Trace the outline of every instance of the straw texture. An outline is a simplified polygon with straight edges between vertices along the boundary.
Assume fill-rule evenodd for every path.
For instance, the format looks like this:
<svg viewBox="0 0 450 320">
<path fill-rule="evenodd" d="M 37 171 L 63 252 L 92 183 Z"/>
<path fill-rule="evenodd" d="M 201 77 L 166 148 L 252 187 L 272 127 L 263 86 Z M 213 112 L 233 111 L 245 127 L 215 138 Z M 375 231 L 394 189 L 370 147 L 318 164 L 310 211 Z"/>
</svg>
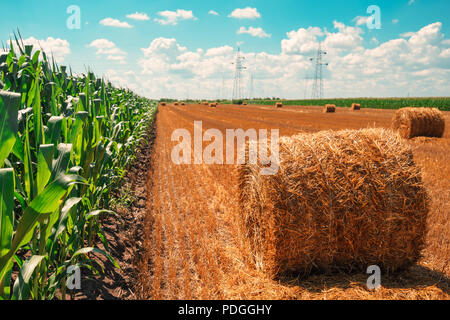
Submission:
<svg viewBox="0 0 450 320">
<path fill-rule="evenodd" d="M 397 111 L 393 119 L 393 128 L 398 131 L 403 138 L 410 139 L 418 136 L 433 137 L 441 138 L 443 136 L 445 129 L 445 120 L 442 112 L 435 108 L 413 108 L 404 108 Z"/>
<path fill-rule="evenodd" d="M 415 166 L 411 151 L 394 131 L 383 129 L 365 129 L 363 130 L 327 131 L 314 134 L 301 134 L 290 138 L 284 137 L 280 139 L 280 165 L 278 173 L 272 176 L 264 176 L 260 174 L 261 165 L 246 164 L 239 167 L 239 185 L 242 223 L 257 267 L 272 276 L 287 272 L 298 272 L 305 275 L 313 271 L 365 271 L 369 265 L 377 265 L 388 272 L 406 269 L 420 258 L 426 231 L 426 220 L 429 208 L 429 200 L 423 185 L 419 169 Z"/>
</svg>

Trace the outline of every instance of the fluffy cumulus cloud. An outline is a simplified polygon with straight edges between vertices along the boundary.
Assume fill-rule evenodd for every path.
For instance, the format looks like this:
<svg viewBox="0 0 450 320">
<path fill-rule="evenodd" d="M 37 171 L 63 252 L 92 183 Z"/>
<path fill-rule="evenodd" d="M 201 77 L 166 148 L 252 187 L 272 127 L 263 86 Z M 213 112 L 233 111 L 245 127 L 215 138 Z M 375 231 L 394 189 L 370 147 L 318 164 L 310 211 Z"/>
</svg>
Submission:
<svg viewBox="0 0 450 320">
<path fill-rule="evenodd" d="M 259 28 L 251 27 L 248 28 L 242 27 L 238 30 L 237 34 L 248 34 L 254 37 L 265 38 L 270 38 L 271 36 L 271 35 L 265 32 L 262 28 L 258 27 Z"/>
<path fill-rule="evenodd" d="M 216 16 L 219 16 L 219 13 L 213 10 L 210 10 L 208 13 L 208 14 Z"/>
<path fill-rule="evenodd" d="M 180 19 L 181 20 L 194 20 L 198 19 L 196 18 L 191 10 L 186 10 L 178 9 L 177 11 L 173 11 L 165 10 L 167 11 L 158 12 L 158 15 L 162 18 L 156 18 L 155 21 L 163 25 L 177 25 Z"/>
<path fill-rule="evenodd" d="M 242 82 L 247 95 L 251 76 L 253 80 L 253 96 L 274 96 L 288 98 L 297 98 L 310 97 L 312 84 L 311 78 L 314 72 L 314 63 L 310 59 L 315 57 L 320 42 L 327 53 L 323 61 L 330 64 L 324 68 L 325 96 L 330 97 L 389 96 L 418 95 L 447 95 L 449 90 L 448 81 L 450 74 L 450 41 L 443 36 L 441 23 L 437 22 L 426 26 L 401 37 L 385 42 L 380 42 L 370 34 L 366 34 L 357 26 L 348 26 L 336 21 L 332 31 L 316 27 L 302 28 L 288 32 L 281 42 L 280 54 L 271 54 L 264 52 L 243 52 L 245 69 Z M 233 83 L 235 50 L 229 45 L 205 49 L 189 49 L 173 38 L 157 38 L 150 42 L 149 47 L 141 49 L 141 57 L 138 62 L 138 69 L 134 74 L 110 73 L 112 79 L 117 79 L 146 96 L 157 98 L 163 97 L 186 98 L 231 98 Z M 115 50 L 112 45 L 107 46 L 100 50 Z M 370 44 L 370 48 L 365 48 L 364 43 Z"/>
<path fill-rule="evenodd" d="M 45 52 L 48 57 L 53 57 L 57 63 L 64 63 L 66 57 L 71 53 L 70 44 L 67 40 L 58 38 L 49 37 L 46 39 L 38 39 L 31 37 L 23 40 L 24 45 L 33 45 L 33 54 L 37 50 L 42 51 L 40 52 Z M 18 50 L 14 43 L 13 45 L 15 50 Z M 5 42 L 9 44 L 9 41 Z"/>
<path fill-rule="evenodd" d="M 121 64 L 126 64 L 125 58 L 126 60 L 127 53 L 118 48 L 115 43 L 109 40 L 105 39 L 96 39 L 89 44 L 89 47 L 96 48 L 96 55 L 106 59 L 107 60 L 120 63 Z"/>
<path fill-rule="evenodd" d="M 137 12 L 133 14 L 129 14 L 128 13 L 127 18 L 140 21 L 146 21 L 150 20 L 150 17 L 145 13 L 141 13 Z"/>
<path fill-rule="evenodd" d="M 108 17 L 100 21 L 99 23 L 104 26 L 120 28 L 131 28 L 134 27 L 127 22 L 123 22 L 119 20 Z"/>
<path fill-rule="evenodd" d="M 229 16 L 230 18 L 243 19 L 254 19 L 262 17 L 256 8 L 247 7 L 242 9 L 238 8 L 232 11 L 232 12 Z"/>
</svg>

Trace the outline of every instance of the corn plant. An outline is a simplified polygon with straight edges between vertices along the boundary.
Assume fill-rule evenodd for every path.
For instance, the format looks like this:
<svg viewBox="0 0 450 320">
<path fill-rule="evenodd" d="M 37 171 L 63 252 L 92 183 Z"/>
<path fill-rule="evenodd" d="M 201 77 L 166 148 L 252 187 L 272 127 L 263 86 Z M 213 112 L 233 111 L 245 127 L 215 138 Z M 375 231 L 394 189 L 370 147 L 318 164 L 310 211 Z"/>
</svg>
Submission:
<svg viewBox="0 0 450 320">
<path fill-rule="evenodd" d="M 96 78 L 92 72 L 76 76 L 64 66 L 59 66 L 42 51 L 23 44 L 20 35 L 9 43 L 8 51 L 0 55 L 0 299 L 65 299 L 68 266 L 76 266 L 89 269 L 95 274 L 102 272 L 102 267 L 92 261 L 93 253 L 104 255 L 118 267 L 116 262 L 107 251 L 108 245 L 101 223 L 100 216 L 113 213 L 108 208 L 111 189 L 123 176 L 126 169 L 134 159 L 134 152 L 145 135 L 146 128 L 153 122 L 157 103 L 138 96 L 128 90 L 115 88 L 104 80 Z M 96 246 L 100 241 L 106 250 L 101 250 Z"/>
</svg>

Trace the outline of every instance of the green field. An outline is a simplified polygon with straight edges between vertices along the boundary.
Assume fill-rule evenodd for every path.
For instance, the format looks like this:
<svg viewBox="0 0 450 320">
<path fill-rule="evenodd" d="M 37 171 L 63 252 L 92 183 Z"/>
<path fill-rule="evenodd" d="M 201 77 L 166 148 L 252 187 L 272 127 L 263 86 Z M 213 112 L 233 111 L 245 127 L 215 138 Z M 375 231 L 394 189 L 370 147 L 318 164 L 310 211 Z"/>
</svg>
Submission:
<svg viewBox="0 0 450 320">
<path fill-rule="evenodd" d="M 65 67 L 56 65 L 53 60 L 31 46 L 25 46 L 19 38 L 13 46 L 11 42 L 9 52 L 0 53 L 0 299 L 65 299 L 70 270 L 77 267 L 90 270 L 94 274 L 101 274 L 103 266 L 92 261 L 93 254 L 105 255 L 114 265 L 118 266 L 108 252 L 108 245 L 101 221 L 105 215 L 117 215 L 111 211 L 111 192 L 121 181 L 127 169 L 133 164 L 138 146 L 146 139 L 146 131 L 155 119 L 156 103 L 136 95 L 128 90 L 117 88 L 90 72 L 82 75 L 74 75 Z M 99 242 L 105 250 L 99 250 Z"/>
<path fill-rule="evenodd" d="M 342 98 L 332 99 L 312 100 L 265 100 L 261 99 L 249 100 L 244 100 L 250 104 L 273 105 L 275 102 L 280 101 L 285 105 L 316 106 L 322 106 L 326 104 L 334 104 L 339 107 L 351 107 L 352 103 L 360 103 L 362 108 L 394 109 L 398 109 L 406 107 L 430 107 L 437 108 L 443 111 L 450 111 L 450 97 L 429 97 L 425 98 Z"/>
</svg>

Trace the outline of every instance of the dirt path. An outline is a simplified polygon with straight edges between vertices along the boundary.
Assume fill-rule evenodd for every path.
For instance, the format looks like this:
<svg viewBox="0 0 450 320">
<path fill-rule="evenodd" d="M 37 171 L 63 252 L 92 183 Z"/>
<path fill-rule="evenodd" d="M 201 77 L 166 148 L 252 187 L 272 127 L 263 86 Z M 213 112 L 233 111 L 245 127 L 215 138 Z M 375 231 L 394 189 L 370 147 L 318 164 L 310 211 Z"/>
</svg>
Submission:
<svg viewBox="0 0 450 320">
<path fill-rule="evenodd" d="M 365 290 L 366 275 L 344 275 L 314 276 L 302 280 L 291 278 L 274 281 L 255 270 L 249 262 L 250 252 L 242 236 L 238 222 L 237 183 L 235 165 L 175 165 L 171 159 L 171 150 L 178 142 L 171 142 L 171 133 L 178 128 L 187 129 L 193 138 L 193 121 L 202 121 L 203 131 L 212 128 L 219 129 L 224 135 L 226 129 L 280 129 L 280 135 L 290 135 L 300 132 L 312 132 L 329 129 L 376 127 L 389 127 L 394 110 L 363 110 L 356 112 L 339 108 L 336 114 L 323 114 L 320 109 L 313 107 L 287 107 L 278 110 L 267 106 L 220 106 L 216 108 L 194 105 L 176 107 L 169 105 L 160 109 L 157 120 L 157 137 L 152 158 L 152 170 L 148 185 L 148 201 L 144 246 L 149 249 L 139 266 L 140 272 L 138 297 L 145 299 L 354 299 L 408 299 L 449 298 L 449 260 L 450 227 L 448 218 L 450 214 L 450 165 L 447 160 L 450 149 L 450 136 L 448 128 L 443 139 L 417 139 L 411 142 L 417 163 L 423 168 L 424 178 L 433 200 L 433 210 L 429 220 L 430 228 L 428 248 L 421 264 L 399 277 L 382 279 L 383 288 L 375 293 Z"/>
</svg>

